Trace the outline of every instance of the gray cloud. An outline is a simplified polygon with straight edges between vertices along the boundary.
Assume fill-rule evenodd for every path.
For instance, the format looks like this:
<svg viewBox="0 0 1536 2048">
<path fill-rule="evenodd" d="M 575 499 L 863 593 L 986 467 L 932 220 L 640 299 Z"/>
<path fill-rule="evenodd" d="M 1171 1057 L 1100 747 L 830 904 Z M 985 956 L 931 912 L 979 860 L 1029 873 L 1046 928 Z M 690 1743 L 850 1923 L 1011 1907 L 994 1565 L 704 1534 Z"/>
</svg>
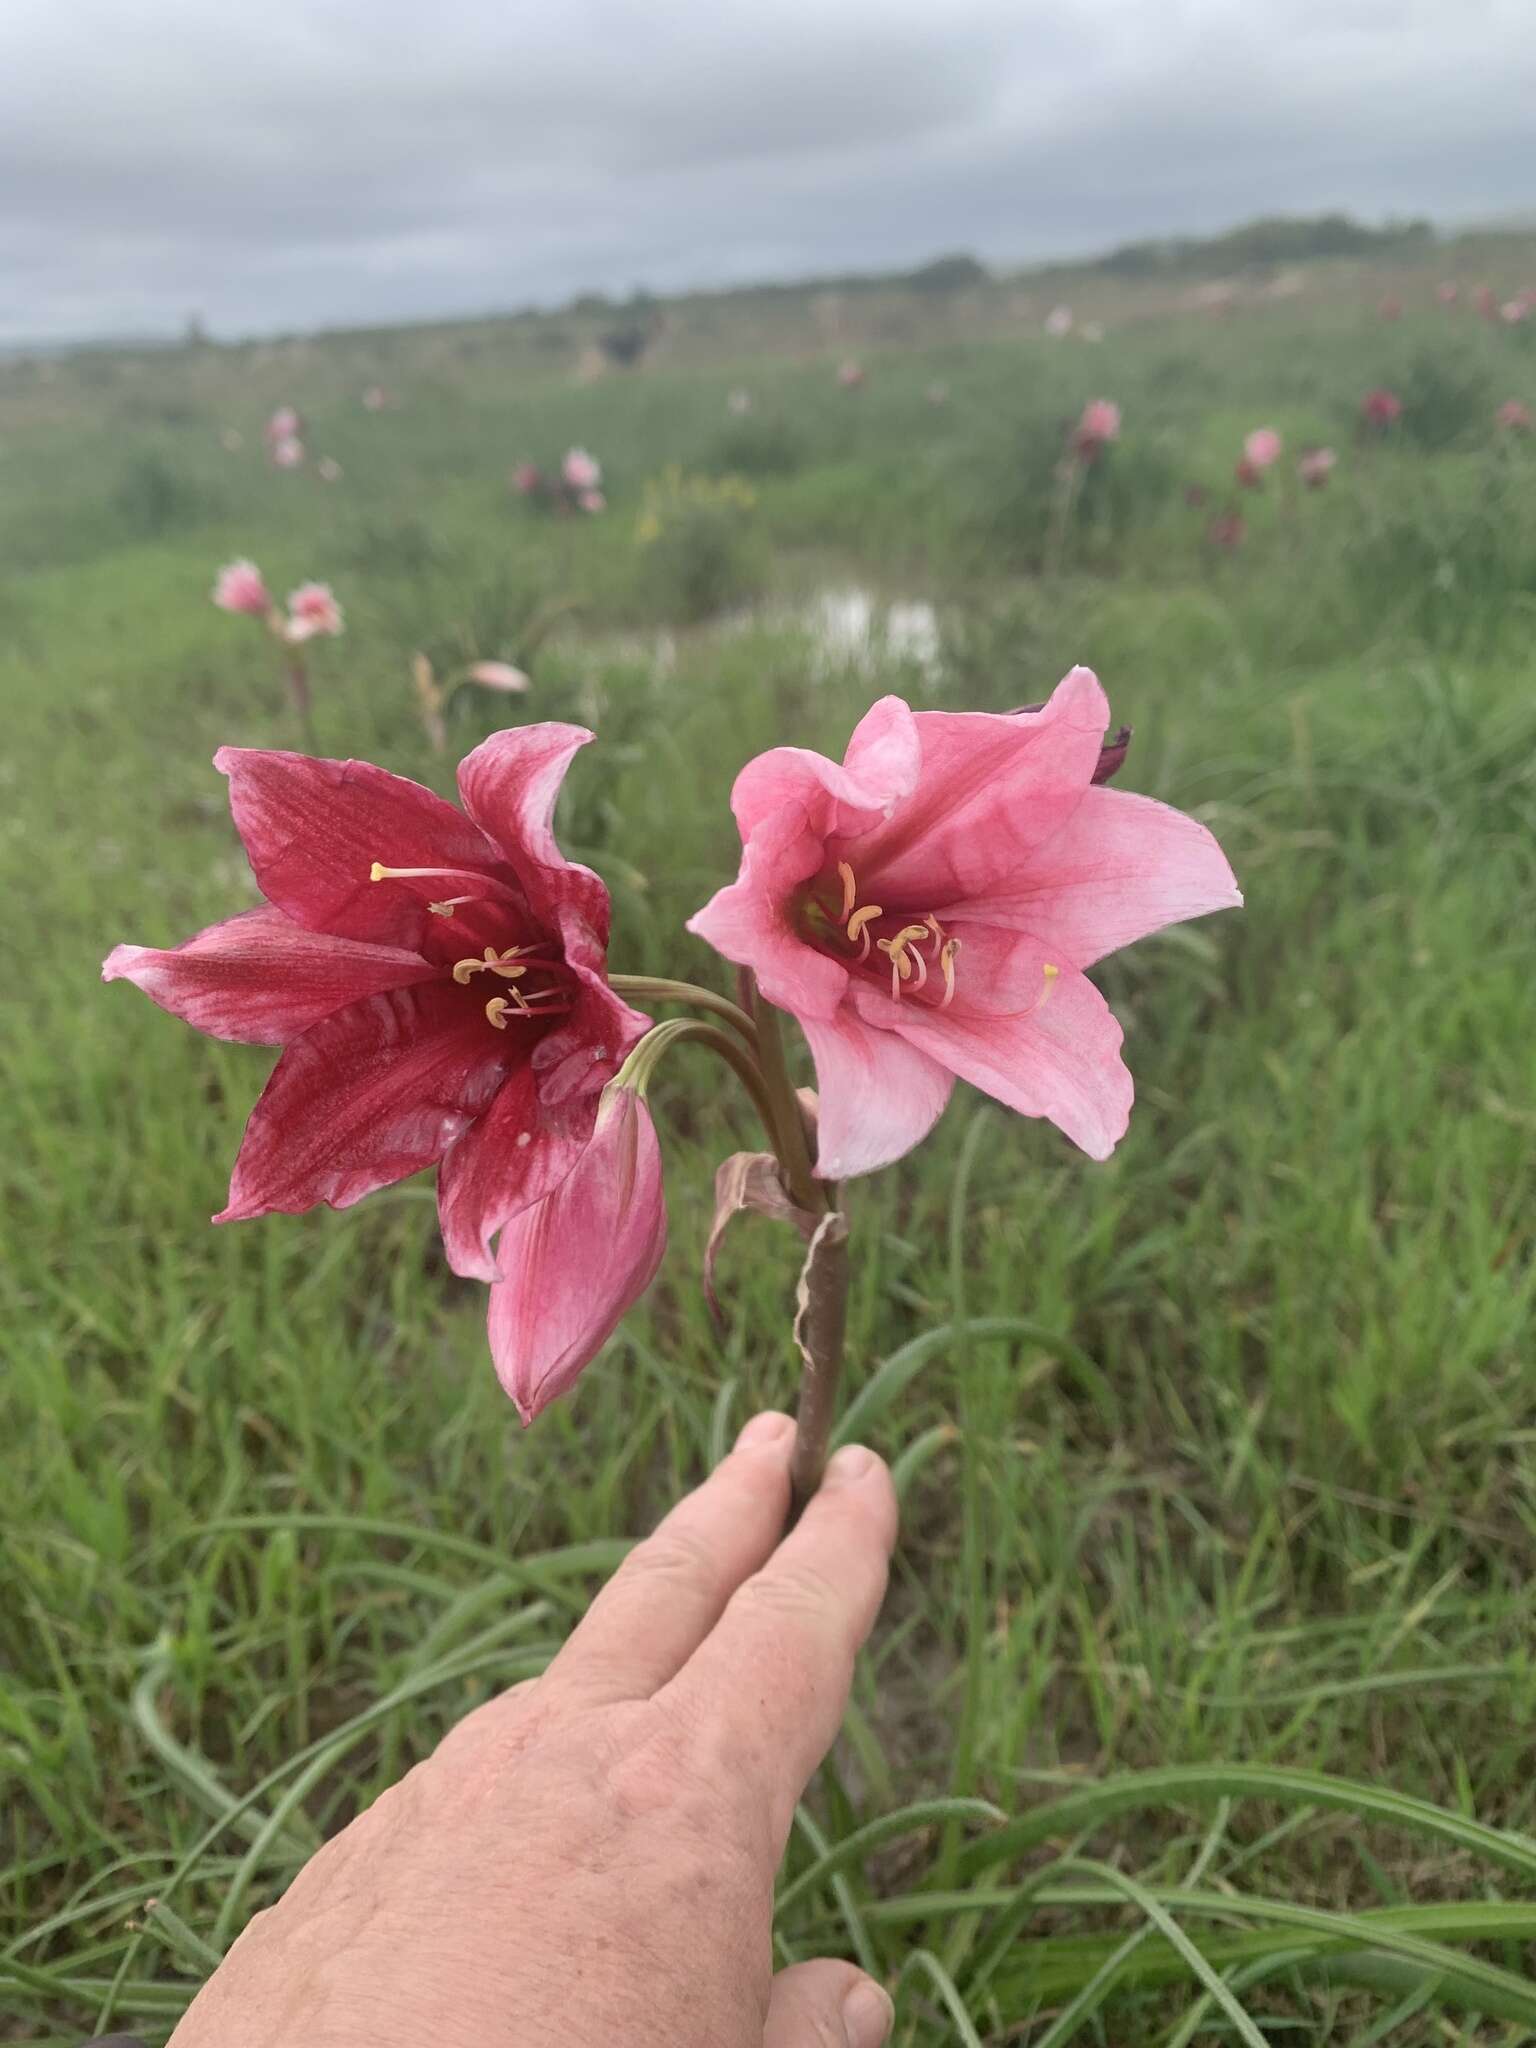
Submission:
<svg viewBox="0 0 1536 2048">
<path fill-rule="evenodd" d="M 766 275 L 913 262 L 942 247 L 971 247 L 1002 262 L 1082 250 L 1135 234 L 1216 227 L 1251 211 L 1328 207 L 1463 214 L 1519 208 L 1533 199 L 1528 116 L 1536 70 L 1525 0 L 1160 0 L 834 0 L 579 0 L 556 9 L 502 0 L 444 0 L 424 17 L 417 0 L 280 0 L 232 11 L 203 0 L 9 0 L 0 23 L 0 336 L 172 327 L 194 306 L 222 333 L 483 309 L 645 281 L 664 289 Z"/>
</svg>

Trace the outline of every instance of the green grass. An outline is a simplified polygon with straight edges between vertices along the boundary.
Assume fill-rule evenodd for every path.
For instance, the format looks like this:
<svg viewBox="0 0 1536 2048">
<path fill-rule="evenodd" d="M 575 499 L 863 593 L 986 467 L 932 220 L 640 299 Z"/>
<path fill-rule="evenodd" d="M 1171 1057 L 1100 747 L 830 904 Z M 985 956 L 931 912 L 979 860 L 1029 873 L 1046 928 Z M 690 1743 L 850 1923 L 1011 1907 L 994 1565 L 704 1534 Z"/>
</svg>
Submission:
<svg viewBox="0 0 1536 2048">
<path fill-rule="evenodd" d="M 963 1096 L 921 1153 L 853 1191 L 852 1425 L 901 1466 L 905 1540 L 843 1743 L 813 1789 L 786 1868 L 780 1953 L 849 1952 L 900 1989 L 902 2043 L 1535 2040 L 1536 1475 L 1532 1361 L 1536 941 L 1536 457 L 1493 443 L 1491 405 L 1536 387 L 1529 337 L 1417 304 L 1391 328 L 1333 297 L 1215 322 L 1152 307 L 1095 349 L 991 332 L 873 354 L 865 391 L 835 390 L 836 348 L 715 357 L 696 335 L 677 361 L 582 389 L 498 332 L 342 339 L 279 356 L 201 354 L 0 372 L 0 877 L 4 1599 L 0 1614 L 0 1767 L 6 1776 L 0 2034 L 66 2044 L 106 2017 L 161 2041 L 219 1950 L 304 1856 L 488 1691 L 540 1667 L 600 1578 L 757 1404 L 791 1401 L 791 1243 L 745 1220 L 721 1260 L 731 1329 L 713 1333 L 697 1285 L 712 1165 L 751 1128 L 710 1064 L 679 1059 L 660 1090 L 674 1244 L 659 1283 L 568 1401 L 524 1435 L 489 1373 L 481 1292 L 446 1273 L 424 1183 L 349 1211 L 210 1230 L 265 1056 L 203 1041 L 96 972 L 116 940 L 167 943 L 250 900 L 212 749 L 294 740 L 260 634 L 205 601 L 218 562 L 251 552 L 277 585 L 329 576 L 351 624 L 313 663 L 322 744 L 445 784 L 413 715 L 409 657 L 518 656 L 535 612 L 572 604 L 535 658 L 527 715 L 584 718 L 602 738 L 574 767 L 561 833 L 614 883 L 617 968 L 709 978 L 717 970 L 681 922 L 735 865 L 729 782 L 749 753 L 785 738 L 834 749 L 880 689 L 992 709 L 1039 699 L 1074 659 L 1093 663 L 1137 737 L 1123 780 L 1201 814 L 1228 846 L 1249 905 L 1106 963 L 1140 1098 L 1130 1138 L 1098 1168 L 1049 1130 Z M 633 536 L 645 481 L 673 460 L 700 471 L 752 467 L 754 562 L 773 582 L 756 620 L 673 633 L 675 595 Z M 853 580 L 937 605 L 948 670 L 938 687 L 904 663 L 827 664 L 792 614 L 803 594 Z M 1235 557 L 1212 560 L 1185 484 L 1224 493 L 1240 434 L 1259 422 L 1342 449 L 1335 485 L 1286 509 L 1267 492 Z M 1101 391 L 1125 407 L 1125 437 L 1082 500 L 1059 575 L 1039 577 L 1061 423 Z M 507 468 L 581 440 L 605 460 L 612 508 L 601 520 L 541 523 L 509 499 Z M 292 397 L 345 480 L 269 475 L 253 451 L 266 410 Z M 1354 442 L 1358 395 L 1376 382 L 1415 391 L 1425 420 L 1380 448 Z M 356 395 L 379 375 L 402 404 L 370 418 Z M 755 441 L 724 408 L 733 385 L 753 389 Z M 455 732 L 468 744 L 497 713 L 477 700 Z"/>
</svg>

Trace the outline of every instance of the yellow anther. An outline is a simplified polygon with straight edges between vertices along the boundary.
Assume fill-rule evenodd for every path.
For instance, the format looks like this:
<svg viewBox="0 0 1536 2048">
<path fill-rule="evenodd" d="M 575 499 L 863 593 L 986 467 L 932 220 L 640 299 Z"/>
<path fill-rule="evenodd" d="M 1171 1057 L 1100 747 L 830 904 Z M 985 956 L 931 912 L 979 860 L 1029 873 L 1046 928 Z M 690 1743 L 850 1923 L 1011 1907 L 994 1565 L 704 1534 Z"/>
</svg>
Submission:
<svg viewBox="0 0 1536 2048">
<path fill-rule="evenodd" d="M 858 896 L 855 876 L 850 864 L 842 860 L 836 865 L 843 889 L 843 903 L 839 921 L 848 924 Z"/>
<path fill-rule="evenodd" d="M 485 1004 L 485 1014 L 489 1023 L 499 1031 L 507 1028 L 507 1012 L 512 1006 L 506 997 L 494 997 Z"/>
<path fill-rule="evenodd" d="M 961 944 L 957 938 L 948 938 L 943 943 L 940 951 L 939 964 L 944 983 L 944 993 L 939 1005 L 940 1009 L 949 1007 L 954 998 L 956 983 L 954 961 Z"/>
<path fill-rule="evenodd" d="M 847 917 L 846 926 L 847 936 L 850 942 L 861 940 L 860 960 L 868 958 L 870 942 L 868 926 L 884 914 L 879 905 L 866 905 L 854 911 Z"/>
<path fill-rule="evenodd" d="M 1050 996 L 1052 989 L 1060 974 L 1060 967 L 1048 963 L 1043 966 L 1044 987 L 1036 1007 L 1043 1006 Z"/>
<path fill-rule="evenodd" d="M 461 985 L 467 985 L 473 975 L 482 971 L 492 972 L 510 980 L 519 979 L 527 973 L 526 967 L 515 963 L 519 954 L 530 949 L 513 947 L 500 954 L 494 948 L 487 946 L 482 959 L 465 958 L 455 964 L 452 971 L 453 979 Z"/>
</svg>

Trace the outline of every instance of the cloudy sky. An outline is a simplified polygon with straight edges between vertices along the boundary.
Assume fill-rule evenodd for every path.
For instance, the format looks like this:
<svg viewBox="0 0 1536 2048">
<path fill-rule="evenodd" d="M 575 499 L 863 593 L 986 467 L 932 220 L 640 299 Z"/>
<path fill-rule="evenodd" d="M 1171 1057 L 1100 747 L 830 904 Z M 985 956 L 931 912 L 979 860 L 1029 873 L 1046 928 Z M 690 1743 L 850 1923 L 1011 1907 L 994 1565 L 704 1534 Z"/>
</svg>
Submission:
<svg viewBox="0 0 1536 2048">
<path fill-rule="evenodd" d="M 1216 228 L 1261 211 L 1425 212 L 1451 221 L 1531 209 L 1536 200 L 1536 44 L 1529 0 L 433 0 L 0 0 L 0 339 L 173 330 L 196 308 L 219 335 L 450 314 L 557 300 L 583 288 L 679 287 L 917 262 L 958 247 L 1004 262 L 1091 251 L 1140 234 Z"/>
</svg>

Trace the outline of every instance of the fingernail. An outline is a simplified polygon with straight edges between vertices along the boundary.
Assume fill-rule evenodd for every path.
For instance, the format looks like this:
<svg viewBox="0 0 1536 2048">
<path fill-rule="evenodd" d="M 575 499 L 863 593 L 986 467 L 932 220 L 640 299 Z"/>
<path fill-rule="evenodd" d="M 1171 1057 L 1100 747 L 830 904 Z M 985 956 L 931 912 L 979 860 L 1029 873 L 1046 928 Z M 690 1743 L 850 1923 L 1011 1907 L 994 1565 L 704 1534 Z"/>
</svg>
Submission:
<svg viewBox="0 0 1536 2048">
<path fill-rule="evenodd" d="M 765 1448 L 783 1441 L 794 1430 L 794 1423 L 788 1415 L 771 1410 L 754 1416 L 745 1424 L 736 1441 L 736 1450 Z"/>
<path fill-rule="evenodd" d="M 856 1483 L 864 1479 L 875 1467 L 877 1461 L 874 1453 L 863 1446 L 853 1445 L 839 1450 L 828 1464 L 823 1482 L 823 1486 L 836 1487 Z"/>
<path fill-rule="evenodd" d="M 848 2048 L 882 2048 L 889 2037 L 895 2017 L 892 2001 L 883 1989 L 871 1979 L 865 1978 L 853 1987 L 842 2005 L 842 2020 Z"/>
</svg>

